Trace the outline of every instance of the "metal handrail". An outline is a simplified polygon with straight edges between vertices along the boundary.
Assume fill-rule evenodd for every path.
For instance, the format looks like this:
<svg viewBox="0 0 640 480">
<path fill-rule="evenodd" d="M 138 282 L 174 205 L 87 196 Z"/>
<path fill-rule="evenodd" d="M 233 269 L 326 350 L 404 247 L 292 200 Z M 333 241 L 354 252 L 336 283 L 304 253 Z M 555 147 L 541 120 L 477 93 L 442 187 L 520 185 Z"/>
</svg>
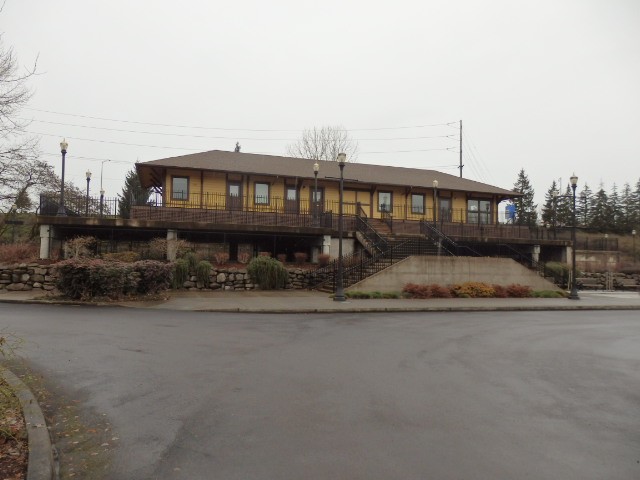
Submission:
<svg viewBox="0 0 640 480">
<path fill-rule="evenodd" d="M 450 249 L 444 246 L 443 243 L 448 245 L 454 248 L 457 255 L 460 250 L 468 250 L 472 255 L 470 256 L 482 256 L 482 255 L 470 247 L 460 245 L 452 239 L 429 223 L 421 220 L 420 225 L 420 233 L 433 241 L 439 241 L 442 249 L 444 249 L 448 254 L 453 255 Z M 432 238 L 434 233 L 437 238 Z"/>
</svg>

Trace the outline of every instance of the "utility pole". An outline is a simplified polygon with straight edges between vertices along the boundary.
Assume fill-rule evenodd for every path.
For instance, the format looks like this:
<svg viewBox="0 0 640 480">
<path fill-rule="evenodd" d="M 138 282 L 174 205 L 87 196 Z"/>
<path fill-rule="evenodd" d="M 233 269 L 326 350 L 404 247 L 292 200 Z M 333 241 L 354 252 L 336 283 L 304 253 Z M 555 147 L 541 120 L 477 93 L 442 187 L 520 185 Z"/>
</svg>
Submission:
<svg viewBox="0 0 640 480">
<path fill-rule="evenodd" d="M 460 120 L 460 124 L 459 129 L 460 127 L 459 138 L 459 156 L 460 154 L 459 161 L 459 175 L 461 179 L 462 177 L 463 166 L 462 151 L 462 120 Z"/>
</svg>

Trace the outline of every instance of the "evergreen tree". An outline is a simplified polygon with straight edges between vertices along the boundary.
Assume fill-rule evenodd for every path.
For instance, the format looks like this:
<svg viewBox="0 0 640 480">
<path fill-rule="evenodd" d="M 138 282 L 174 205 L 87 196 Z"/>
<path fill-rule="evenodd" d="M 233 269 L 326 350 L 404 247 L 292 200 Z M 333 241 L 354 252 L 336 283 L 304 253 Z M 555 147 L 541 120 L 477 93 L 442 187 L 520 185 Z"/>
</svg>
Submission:
<svg viewBox="0 0 640 480">
<path fill-rule="evenodd" d="M 558 226 L 573 226 L 573 191 L 570 185 L 568 184 L 562 197 L 557 199 L 556 206 L 556 221 Z M 576 210 L 577 208 L 577 199 L 576 197 Z M 577 220 L 577 211 L 576 213 L 576 222 Z"/>
<path fill-rule="evenodd" d="M 619 231 L 623 233 L 628 232 L 632 230 L 633 206 L 633 193 L 630 185 L 627 181 L 623 187 L 620 199 L 620 208 Z"/>
<path fill-rule="evenodd" d="M 545 203 L 542 209 L 542 223 L 554 226 L 556 225 L 555 221 L 556 219 L 555 217 L 556 197 L 558 193 L 558 187 L 556 181 L 554 180 L 551 185 L 549 189 L 545 195 Z"/>
<path fill-rule="evenodd" d="M 577 223 L 582 226 L 588 226 L 590 222 L 590 217 L 591 211 L 590 207 L 592 203 L 593 192 L 586 183 L 585 183 L 583 188 L 578 195 L 578 197 L 576 200 L 576 211 Z"/>
<path fill-rule="evenodd" d="M 630 225 L 631 229 L 635 229 L 636 231 L 640 232 L 640 178 L 636 184 L 634 189 L 631 195 L 630 204 Z"/>
<path fill-rule="evenodd" d="M 608 199 L 607 206 L 608 230 L 614 232 L 618 232 L 620 229 L 621 214 L 620 207 L 620 198 L 618 192 L 617 185 L 614 183 L 610 194 Z"/>
<path fill-rule="evenodd" d="M 535 192 L 531 185 L 528 177 L 523 169 L 521 169 L 514 185 L 514 190 L 522 194 L 522 197 L 516 198 L 514 202 L 516 209 L 516 224 L 523 225 L 528 225 L 532 226 L 536 224 L 537 220 L 537 204 L 535 204 L 534 199 Z"/>
<path fill-rule="evenodd" d="M 127 173 L 125 180 L 125 184 L 122 190 L 122 194 L 118 194 L 118 213 L 121 218 L 130 218 L 131 205 L 147 205 L 151 193 L 151 189 L 146 189 L 141 186 L 140 180 L 136 171 L 135 168 Z"/>
<path fill-rule="evenodd" d="M 600 188 L 596 194 L 592 196 L 592 201 L 590 206 L 591 212 L 589 224 L 589 227 L 600 232 L 606 232 L 609 225 L 608 216 L 609 215 L 608 196 L 602 184 L 601 183 Z"/>
</svg>

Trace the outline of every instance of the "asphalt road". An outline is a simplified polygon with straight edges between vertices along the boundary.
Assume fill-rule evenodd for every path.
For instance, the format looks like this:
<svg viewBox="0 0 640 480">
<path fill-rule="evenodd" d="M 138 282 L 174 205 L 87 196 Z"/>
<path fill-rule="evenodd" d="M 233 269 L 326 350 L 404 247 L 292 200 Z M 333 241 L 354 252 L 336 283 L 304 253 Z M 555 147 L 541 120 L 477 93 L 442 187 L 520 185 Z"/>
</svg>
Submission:
<svg viewBox="0 0 640 480">
<path fill-rule="evenodd" d="M 109 479 L 368 479 L 640 479 L 640 319 L 637 311 L 621 312 L 442 313 L 295 315 L 255 315 L 137 310 L 130 309 L 0 304 L 0 325 L 27 339 L 22 352 L 36 369 L 83 399 L 84 407 L 107 415 L 119 440 Z"/>
</svg>

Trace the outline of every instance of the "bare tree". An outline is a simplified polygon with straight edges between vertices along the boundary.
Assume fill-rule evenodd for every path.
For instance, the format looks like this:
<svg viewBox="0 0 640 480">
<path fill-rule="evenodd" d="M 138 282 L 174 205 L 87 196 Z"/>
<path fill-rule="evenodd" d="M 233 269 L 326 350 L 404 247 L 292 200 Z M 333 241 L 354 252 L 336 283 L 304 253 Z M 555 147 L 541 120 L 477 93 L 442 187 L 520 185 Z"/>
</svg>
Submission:
<svg viewBox="0 0 640 480">
<path fill-rule="evenodd" d="M 339 153 L 346 153 L 348 162 L 356 162 L 358 154 L 358 143 L 350 137 L 346 129 L 340 126 L 325 126 L 320 128 L 305 129 L 302 134 L 302 137 L 295 143 L 288 145 L 287 150 L 288 155 L 299 158 L 305 158 L 317 160 L 335 161 Z"/>
<path fill-rule="evenodd" d="M 35 74 L 36 61 L 32 67 L 21 72 L 12 48 L 5 48 L 0 35 L 0 210 L 6 210 L 15 204 L 21 210 L 31 209 L 32 205 L 30 194 L 34 189 L 50 187 L 52 181 L 55 177 L 53 170 L 47 163 L 39 160 L 37 140 L 26 136 L 25 132 L 26 122 L 21 121 L 18 117 L 20 110 L 28 101 L 31 97 L 31 92 L 27 86 L 28 79 Z"/>
</svg>

